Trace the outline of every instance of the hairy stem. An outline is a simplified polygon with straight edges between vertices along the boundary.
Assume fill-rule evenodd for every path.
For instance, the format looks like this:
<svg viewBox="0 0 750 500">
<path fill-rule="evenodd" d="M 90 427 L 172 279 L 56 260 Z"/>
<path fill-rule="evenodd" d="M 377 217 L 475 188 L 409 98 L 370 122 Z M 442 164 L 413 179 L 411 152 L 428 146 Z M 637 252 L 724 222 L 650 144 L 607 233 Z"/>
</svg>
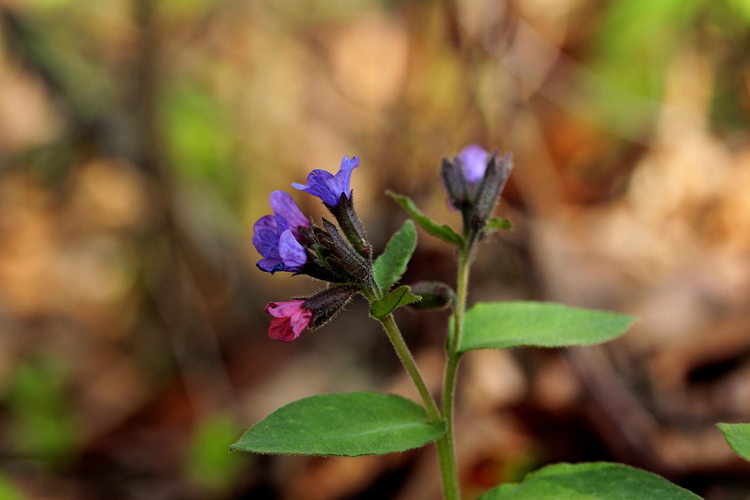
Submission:
<svg viewBox="0 0 750 500">
<path fill-rule="evenodd" d="M 446 343 L 447 357 L 442 396 L 442 413 L 446 427 L 446 434 L 438 442 L 438 447 L 440 458 L 441 471 L 446 499 L 460 498 L 460 489 L 453 436 L 453 424 L 456 378 L 460 356 L 458 348 L 463 331 L 463 325 L 466 306 L 471 250 L 463 250 L 459 253 L 456 298 L 453 317 L 453 332 L 448 338 Z"/>
<path fill-rule="evenodd" d="M 400 360 L 404 366 L 417 389 L 427 411 L 431 423 L 435 424 L 442 421 L 442 417 L 434 400 L 427 387 L 416 363 L 411 353 L 404 340 L 392 314 L 388 314 L 381 321 L 395 350 Z"/>
<path fill-rule="evenodd" d="M 446 427 L 446 433 L 436 442 L 441 472 L 445 500 L 460 500 L 461 496 L 453 435 L 453 421 L 456 379 L 460 355 L 458 348 L 463 330 L 463 324 L 466 307 L 469 271 L 472 253 L 472 249 L 462 249 L 459 254 L 458 265 L 458 279 L 453 318 L 453 330 L 446 343 L 447 358 L 442 395 L 442 412 L 438 408 L 423 379 L 417 365 L 400 332 L 392 314 L 385 316 L 381 321 L 395 350 L 417 389 L 432 423 L 443 422 Z M 373 300 L 381 295 L 380 290 L 368 290 L 368 299 Z"/>
</svg>

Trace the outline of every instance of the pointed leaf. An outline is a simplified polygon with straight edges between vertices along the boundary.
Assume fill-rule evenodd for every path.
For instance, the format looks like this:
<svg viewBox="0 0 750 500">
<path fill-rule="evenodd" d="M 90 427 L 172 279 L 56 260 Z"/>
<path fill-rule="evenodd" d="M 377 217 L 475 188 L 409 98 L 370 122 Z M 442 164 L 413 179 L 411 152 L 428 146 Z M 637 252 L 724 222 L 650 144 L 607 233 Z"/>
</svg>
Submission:
<svg viewBox="0 0 750 500">
<path fill-rule="evenodd" d="M 406 286 L 401 286 L 388 293 L 383 299 L 375 300 L 371 305 L 370 314 L 377 319 L 382 319 L 394 310 L 399 307 L 420 301 L 422 298 L 412 293 L 410 287 Z"/>
<path fill-rule="evenodd" d="M 717 425 L 724 435 L 726 440 L 730 446 L 738 455 L 747 460 L 750 460 L 750 424 L 745 423 L 737 424 L 718 423 Z"/>
<path fill-rule="evenodd" d="M 663 500 L 700 500 L 699 496 L 670 482 L 655 474 L 618 463 L 596 462 L 575 464 L 561 463 L 548 466 L 526 476 L 521 483 L 503 485 L 482 495 L 478 500 Z"/>
<path fill-rule="evenodd" d="M 459 352 L 480 349 L 504 349 L 523 346 L 558 347 L 596 344 L 608 341 L 624 333 L 635 320 L 633 316 L 610 312 L 574 308 L 555 303 L 533 302 L 478 303 L 466 313 L 463 336 L 460 340 Z"/>
<path fill-rule="evenodd" d="M 504 230 L 513 231 L 514 227 L 510 220 L 506 218 L 490 218 L 487 222 L 485 227 L 487 231 L 491 231 L 503 229 Z"/>
<path fill-rule="evenodd" d="M 309 397 L 289 404 L 277 410 L 247 431 L 230 449 L 259 453 L 350 456 L 372 455 L 399 452 L 422 446 L 440 438 L 445 432 L 444 423 L 430 424 L 424 408 L 412 401 L 396 395 L 388 395 L 371 392 L 357 392 L 345 394 L 332 394 Z"/>
<path fill-rule="evenodd" d="M 399 195 L 389 190 L 385 193 L 392 198 L 407 211 L 414 220 L 428 233 L 449 243 L 459 246 L 463 245 L 463 238 L 447 225 L 443 224 L 441 225 L 431 219 L 418 209 L 412 200 L 408 197 Z"/>
<path fill-rule="evenodd" d="M 376 260 L 373 266 L 376 282 L 380 288 L 384 293 L 388 291 L 404 272 L 416 247 L 417 235 L 413 221 L 407 219 L 404 223 L 400 230 L 393 235 L 387 245 L 384 252 Z"/>
</svg>

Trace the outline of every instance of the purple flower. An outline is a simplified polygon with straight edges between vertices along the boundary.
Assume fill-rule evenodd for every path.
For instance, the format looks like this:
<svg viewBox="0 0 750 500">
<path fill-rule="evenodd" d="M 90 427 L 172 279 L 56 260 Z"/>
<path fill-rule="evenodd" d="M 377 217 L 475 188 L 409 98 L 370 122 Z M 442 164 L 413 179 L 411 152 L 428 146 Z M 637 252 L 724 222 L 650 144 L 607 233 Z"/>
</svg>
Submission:
<svg viewBox="0 0 750 500">
<path fill-rule="evenodd" d="M 484 176 L 490 154 L 481 147 L 475 144 L 471 144 L 462 149 L 459 153 L 458 157 L 463 166 L 464 177 L 468 183 L 472 185 L 478 183 Z"/>
<path fill-rule="evenodd" d="M 274 191 L 270 197 L 270 204 L 275 214 L 261 217 L 254 225 L 254 234 L 252 242 L 256 249 L 263 257 L 256 265 L 262 270 L 272 274 L 278 271 L 299 272 L 307 261 L 307 254 L 300 241 L 299 226 L 310 227 L 310 222 L 302 213 L 289 194 L 282 191 Z"/>
<path fill-rule="evenodd" d="M 292 186 L 297 189 L 307 192 L 318 197 L 327 205 L 334 208 L 339 205 L 342 194 L 351 200 L 351 194 L 350 181 L 352 170 L 359 166 L 359 158 L 354 156 L 351 160 L 347 155 L 342 160 L 338 173 L 334 175 L 327 171 L 316 169 L 311 172 L 307 178 L 307 185 L 293 183 Z"/>
<path fill-rule="evenodd" d="M 270 338 L 279 340 L 283 342 L 290 342 L 298 337 L 302 331 L 308 326 L 312 319 L 314 313 L 309 309 L 303 307 L 304 300 L 299 299 L 286 302 L 271 302 L 265 307 L 265 312 L 273 316 L 268 330 L 268 334 Z"/>
</svg>

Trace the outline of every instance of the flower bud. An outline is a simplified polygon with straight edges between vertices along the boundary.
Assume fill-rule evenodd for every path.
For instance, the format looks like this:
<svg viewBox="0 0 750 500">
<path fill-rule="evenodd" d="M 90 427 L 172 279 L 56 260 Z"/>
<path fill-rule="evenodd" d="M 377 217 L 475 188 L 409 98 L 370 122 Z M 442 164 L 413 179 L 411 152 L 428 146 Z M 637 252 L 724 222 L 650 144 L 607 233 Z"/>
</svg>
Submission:
<svg viewBox="0 0 750 500">
<path fill-rule="evenodd" d="M 335 206 L 326 205 L 334 216 L 340 227 L 341 231 L 357 252 L 368 260 L 372 260 L 372 248 L 368 241 L 364 228 L 357 214 L 354 209 L 353 200 L 353 193 L 348 196 L 342 194 L 339 203 Z"/>
<path fill-rule="evenodd" d="M 455 302 L 456 298 L 455 293 L 451 287 L 444 283 L 436 281 L 425 281 L 423 282 L 418 282 L 410 286 L 412 293 L 422 298 L 419 301 L 409 304 L 410 308 L 420 311 L 427 310 L 443 309 Z"/>
<path fill-rule="evenodd" d="M 443 185 L 447 195 L 449 203 L 456 209 L 462 212 L 470 205 L 470 196 L 469 187 L 464 174 L 461 163 L 455 160 L 451 161 L 443 158 L 441 168 L 441 174 Z"/>
<path fill-rule="evenodd" d="M 513 167 L 512 158 L 509 154 L 499 157 L 497 152 L 493 152 L 489 159 L 484 175 L 477 188 L 474 204 L 471 214 L 468 221 L 470 225 L 469 234 L 477 238 L 482 235 L 483 231 L 488 219 L 492 216 L 497 205 L 502 191 Z"/>
<path fill-rule="evenodd" d="M 292 301 L 272 302 L 267 305 L 265 311 L 273 317 L 269 326 L 268 333 L 269 337 L 284 342 L 290 342 L 296 339 L 305 328 L 312 330 L 319 328 L 335 316 L 338 311 L 349 301 L 357 290 L 356 287 L 345 285 L 336 285 L 309 297 L 296 298 Z"/>
<path fill-rule="evenodd" d="M 313 316 L 308 326 L 309 330 L 314 330 L 322 326 L 335 316 L 351 299 L 358 289 L 354 286 L 344 285 L 334 285 L 305 299 L 302 306 L 313 311 Z"/>
<path fill-rule="evenodd" d="M 441 175 L 444 187 L 450 204 L 461 212 L 464 225 L 464 236 L 466 240 L 466 244 L 469 248 L 484 234 L 484 230 L 487 220 L 491 217 L 498 202 L 502 191 L 512 169 L 512 157 L 507 154 L 501 157 L 496 151 L 490 154 L 479 146 L 471 145 L 464 148 L 453 160 L 444 159 L 441 168 Z"/>
<path fill-rule="evenodd" d="M 266 307 L 265 312 L 273 316 L 268 330 L 268 334 L 270 338 L 279 340 L 283 342 L 290 342 L 298 337 L 303 330 L 308 326 L 313 318 L 314 314 L 312 310 L 304 306 L 304 300 L 297 300 L 282 302 L 271 302 Z"/>
</svg>

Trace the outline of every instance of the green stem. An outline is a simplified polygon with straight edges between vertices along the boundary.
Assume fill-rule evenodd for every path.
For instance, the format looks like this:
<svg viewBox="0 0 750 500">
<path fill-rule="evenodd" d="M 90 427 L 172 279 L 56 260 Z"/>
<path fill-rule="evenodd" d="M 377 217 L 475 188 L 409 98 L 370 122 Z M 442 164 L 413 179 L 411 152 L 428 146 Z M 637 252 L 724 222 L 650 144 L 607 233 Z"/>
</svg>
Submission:
<svg viewBox="0 0 750 500">
<path fill-rule="evenodd" d="M 460 355 L 458 348 L 463 330 L 463 324 L 466 307 L 469 272 L 472 250 L 461 250 L 459 254 L 458 269 L 457 297 L 453 315 L 454 323 L 453 333 L 446 341 L 447 358 L 443 389 L 442 412 L 438 408 L 427 387 L 415 361 L 400 332 L 392 314 L 387 315 L 381 321 L 395 350 L 417 389 L 424 404 L 431 422 L 436 423 L 443 422 L 446 427 L 446 433 L 436 442 L 437 446 L 445 500 L 460 500 L 461 496 L 453 435 L 453 421 L 456 377 Z M 371 301 L 380 296 L 380 290 L 368 290 L 367 296 Z"/>
<path fill-rule="evenodd" d="M 392 314 L 388 314 L 381 321 L 398 356 L 407 371 L 418 391 L 427 411 L 431 423 L 436 424 L 442 422 L 442 417 L 434 400 L 427 387 L 416 363 L 400 332 Z"/>
<path fill-rule="evenodd" d="M 437 445 L 443 485 L 445 500 L 460 500 L 460 495 L 452 435 L 449 419 L 443 419 L 440 412 L 421 375 L 417 365 L 410 351 L 405 343 L 392 314 L 390 314 L 381 320 L 394 348 L 416 387 L 425 406 L 431 423 L 437 423 L 444 422 L 446 426 L 446 434 L 437 441 Z"/>
<path fill-rule="evenodd" d="M 437 445 L 442 478 L 443 484 L 444 496 L 446 500 L 456 500 L 461 498 L 460 488 L 453 436 L 453 396 L 455 385 L 456 372 L 459 358 L 457 355 L 452 357 L 449 353 L 446 368 L 444 382 L 442 406 L 442 411 L 446 428 L 445 434 L 437 441 Z"/>
<path fill-rule="evenodd" d="M 453 435 L 454 406 L 456 379 L 460 355 L 458 348 L 463 331 L 463 324 L 466 307 L 471 250 L 459 252 L 458 265 L 458 275 L 456 295 L 457 301 L 454 308 L 453 321 L 454 319 L 453 334 L 448 338 L 446 343 L 447 357 L 442 396 L 442 413 L 446 427 L 446 434 L 437 442 L 440 458 L 441 471 L 446 499 L 460 499 L 460 490 Z"/>
<path fill-rule="evenodd" d="M 453 354 L 457 353 L 458 348 L 463 331 L 463 324 L 467 300 L 470 263 L 472 259 L 472 250 L 463 250 L 459 253 L 458 264 L 458 269 L 457 288 L 456 292 L 457 302 L 454 312 L 454 330 L 453 335 L 448 341 L 448 345 L 449 353 Z"/>
</svg>

